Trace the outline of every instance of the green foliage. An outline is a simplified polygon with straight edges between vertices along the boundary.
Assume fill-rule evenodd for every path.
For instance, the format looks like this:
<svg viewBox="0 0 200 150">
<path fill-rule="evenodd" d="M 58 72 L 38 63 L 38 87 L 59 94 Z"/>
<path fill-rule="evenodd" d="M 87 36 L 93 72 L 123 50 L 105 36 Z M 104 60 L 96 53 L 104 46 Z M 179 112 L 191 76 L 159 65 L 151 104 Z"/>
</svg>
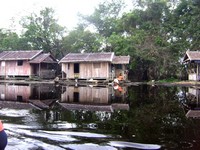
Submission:
<svg viewBox="0 0 200 150">
<path fill-rule="evenodd" d="M 199 3 L 190 0 L 180 1 L 174 1 L 163 0 L 151 1 L 145 0 L 141 1 L 137 1 L 137 8 L 120 16 L 118 10 L 113 16 L 113 9 L 116 5 L 119 11 L 124 5 L 119 3 L 117 0 L 114 4 L 106 3 L 101 3 L 91 16 L 83 17 L 91 26 L 91 24 L 97 29 L 97 33 L 102 37 L 102 42 L 105 46 L 103 50 L 106 51 L 114 51 L 118 55 L 131 55 L 131 61 L 130 68 L 134 70 L 132 72 L 137 79 L 143 79 L 147 80 L 156 79 L 162 79 L 170 77 L 177 77 L 181 69 L 180 58 L 187 49 L 197 49 L 199 45 L 199 18 Z"/>
<path fill-rule="evenodd" d="M 17 35 L 17 33 L 9 31 L 11 30 L 0 29 L 0 49 L 3 50 L 17 50 L 22 48 L 24 49 L 28 49 L 30 48 L 28 44 L 21 38 Z"/>
<path fill-rule="evenodd" d="M 173 78 L 169 78 L 157 81 L 158 82 L 165 83 L 176 82 L 181 81 L 177 79 L 172 77 Z"/>
<path fill-rule="evenodd" d="M 85 29 L 83 25 L 82 27 L 81 25 L 72 31 L 70 31 L 68 35 L 63 38 L 63 46 L 65 50 L 64 53 L 75 52 L 79 52 L 83 51 L 88 52 L 95 52 L 99 50 L 100 45 L 99 38 L 98 34 L 95 34 L 91 32 L 90 31 Z"/>
<path fill-rule="evenodd" d="M 99 8 L 96 8 L 93 14 L 89 16 L 82 16 L 82 17 L 87 23 L 91 24 L 95 27 L 99 34 L 105 37 L 109 37 L 111 34 L 117 30 L 118 30 L 118 19 L 119 15 L 124 3 L 120 0 L 112 0 L 111 2 L 105 1 L 99 4 L 98 7 Z"/>
<path fill-rule="evenodd" d="M 60 49 L 61 50 L 62 49 L 62 45 L 61 41 L 65 32 L 65 28 L 57 24 L 57 20 L 55 19 L 54 18 L 54 10 L 51 8 L 46 8 L 43 10 L 41 10 L 39 15 L 32 13 L 30 16 L 24 17 L 21 23 L 25 31 L 22 36 L 22 37 L 28 41 L 34 50 L 35 49 L 41 49 L 47 52 L 49 52 L 53 53 L 57 57 L 61 55 Z"/>
<path fill-rule="evenodd" d="M 173 33 L 177 40 L 176 43 L 181 43 L 182 45 L 183 46 L 179 48 L 182 48 L 184 52 L 186 49 L 195 50 L 199 49 L 200 41 L 199 42 L 200 36 L 200 19 L 199 21 L 200 15 L 200 5 L 194 1 L 190 0 L 186 1 L 187 0 L 183 0 L 173 12 L 174 18 L 173 22 L 172 23 L 173 26 L 171 26 L 175 29 Z"/>
</svg>

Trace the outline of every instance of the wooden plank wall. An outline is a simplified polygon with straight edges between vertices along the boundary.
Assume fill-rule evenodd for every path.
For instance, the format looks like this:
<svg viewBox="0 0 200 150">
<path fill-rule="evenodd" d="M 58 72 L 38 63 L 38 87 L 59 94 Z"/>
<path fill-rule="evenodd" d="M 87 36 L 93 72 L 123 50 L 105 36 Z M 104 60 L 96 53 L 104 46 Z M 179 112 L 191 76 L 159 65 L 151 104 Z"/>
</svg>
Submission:
<svg viewBox="0 0 200 150">
<path fill-rule="evenodd" d="M 87 79 L 94 78 L 92 79 L 98 78 L 98 79 L 100 78 L 105 79 L 109 78 L 109 63 L 107 62 L 102 62 L 100 63 L 80 63 L 79 66 L 79 78 L 82 79 Z M 74 64 L 72 63 L 68 64 L 64 64 L 63 62 L 62 67 L 62 71 L 66 73 L 67 75 L 67 77 L 65 78 L 74 79 L 75 75 L 74 74 Z"/>
<path fill-rule="evenodd" d="M 29 61 L 23 61 L 23 65 L 22 66 L 18 66 L 17 63 L 17 61 L 3 61 L 5 62 L 5 66 L 2 66 L 2 61 L 1 64 L 0 75 L 3 76 L 10 76 L 8 75 L 13 76 L 27 76 L 31 75 L 31 67 L 29 63 L 27 62 Z"/>
</svg>

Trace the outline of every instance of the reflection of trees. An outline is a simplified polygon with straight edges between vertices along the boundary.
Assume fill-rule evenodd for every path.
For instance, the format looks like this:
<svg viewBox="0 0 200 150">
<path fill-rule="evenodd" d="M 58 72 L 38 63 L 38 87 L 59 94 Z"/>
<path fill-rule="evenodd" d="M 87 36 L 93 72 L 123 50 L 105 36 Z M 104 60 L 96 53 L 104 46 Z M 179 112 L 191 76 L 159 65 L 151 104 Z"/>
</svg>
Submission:
<svg viewBox="0 0 200 150">
<path fill-rule="evenodd" d="M 180 139 L 185 140 L 183 137 L 186 137 L 186 140 L 188 140 L 186 130 L 188 131 L 190 129 L 191 123 L 190 121 L 186 119 L 185 115 L 179 102 L 175 97 L 177 91 L 177 87 L 152 87 L 148 86 L 145 94 L 140 90 L 132 93 L 134 98 L 139 97 L 141 99 L 133 99 L 130 97 L 131 110 L 128 115 L 133 116 L 131 120 L 129 117 L 128 123 L 131 124 L 128 129 L 127 133 L 129 133 L 129 138 L 131 135 L 135 135 L 135 140 L 139 142 L 153 143 L 153 142 L 162 144 L 166 144 L 171 141 L 175 145 L 180 142 Z M 132 91 L 136 91 L 134 90 L 130 89 Z"/>
</svg>

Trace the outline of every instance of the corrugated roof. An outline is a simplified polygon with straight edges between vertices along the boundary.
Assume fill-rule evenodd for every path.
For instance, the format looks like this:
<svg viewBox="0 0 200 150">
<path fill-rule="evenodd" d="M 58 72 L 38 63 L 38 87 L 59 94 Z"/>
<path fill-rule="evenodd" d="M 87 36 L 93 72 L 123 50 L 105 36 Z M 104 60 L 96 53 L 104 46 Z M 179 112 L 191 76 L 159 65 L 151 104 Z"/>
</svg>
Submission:
<svg viewBox="0 0 200 150">
<path fill-rule="evenodd" d="M 130 56 L 114 56 L 113 61 L 112 59 L 112 64 L 129 64 L 130 58 Z"/>
<path fill-rule="evenodd" d="M 114 54 L 113 52 L 104 52 L 100 53 L 71 53 L 67 54 L 64 58 L 61 59 L 59 63 L 63 63 L 76 62 L 111 62 L 113 58 Z"/>
<path fill-rule="evenodd" d="M 30 60 L 34 58 L 41 53 L 42 53 L 42 50 L 34 50 L 28 51 L 28 50 L 26 51 L 4 51 L 0 53 L 0 60 Z"/>
<path fill-rule="evenodd" d="M 28 62 L 32 63 L 42 63 L 40 62 L 47 63 L 57 63 L 56 59 L 49 53 L 45 53 L 41 54 L 34 58 L 34 59 Z"/>
</svg>

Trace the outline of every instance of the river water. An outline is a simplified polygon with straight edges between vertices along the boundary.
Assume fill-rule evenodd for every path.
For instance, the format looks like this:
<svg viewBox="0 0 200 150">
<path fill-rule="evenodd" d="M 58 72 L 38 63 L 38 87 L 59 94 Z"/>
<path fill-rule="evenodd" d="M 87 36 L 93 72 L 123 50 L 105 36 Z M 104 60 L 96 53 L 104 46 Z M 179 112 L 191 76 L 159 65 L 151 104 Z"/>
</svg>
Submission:
<svg viewBox="0 0 200 150">
<path fill-rule="evenodd" d="M 63 150 L 67 149 L 82 150 L 110 150 L 149 149 L 184 149 L 188 150 L 193 149 L 200 149 L 200 109 L 198 100 L 200 93 L 198 89 L 193 87 L 167 86 L 159 86 L 141 85 L 124 87 L 116 89 L 104 86 L 99 87 L 95 86 L 56 86 L 52 84 L 0 84 L 0 118 L 4 124 L 5 130 L 8 136 L 8 144 L 5 150 Z"/>
</svg>

